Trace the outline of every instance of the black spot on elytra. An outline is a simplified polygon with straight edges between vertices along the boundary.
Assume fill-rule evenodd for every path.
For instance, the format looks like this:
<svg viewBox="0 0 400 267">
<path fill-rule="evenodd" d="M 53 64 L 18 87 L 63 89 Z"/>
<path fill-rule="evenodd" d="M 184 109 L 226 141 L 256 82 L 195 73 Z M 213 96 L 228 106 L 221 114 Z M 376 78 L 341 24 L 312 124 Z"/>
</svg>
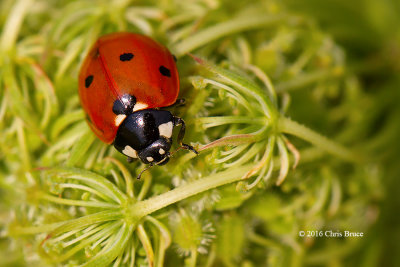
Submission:
<svg viewBox="0 0 400 267">
<path fill-rule="evenodd" d="M 125 53 L 120 55 L 120 60 L 123 61 L 129 61 L 135 56 L 131 53 Z"/>
<path fill-rule="evenodd" d="M 88 88 L 91 84 L 93 81 L 93 77 L 94 79 L 93 75 L 90 75 L 86 77 L 85 82 L 85 87 Z"/>
<path fill-rule="evenodd" d="M 169 69 L 164 66 L 161 65 L 159 68 L 159 72 L 164 76 L 171 77 L 171 73 Z"/>
</svg>

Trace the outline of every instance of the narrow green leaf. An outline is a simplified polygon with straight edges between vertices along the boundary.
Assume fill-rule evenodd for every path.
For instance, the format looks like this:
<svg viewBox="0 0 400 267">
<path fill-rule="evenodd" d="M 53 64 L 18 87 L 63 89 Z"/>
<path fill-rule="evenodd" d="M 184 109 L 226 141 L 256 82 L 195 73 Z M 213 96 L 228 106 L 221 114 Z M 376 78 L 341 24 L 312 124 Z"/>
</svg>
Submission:
<svg viewBox="0 0 400 267">
<path fill-rule="evenodd" d="M 88 215 L 75 219 L 67 221 L 63 224 L 50 233 L 50 237 L 59 235 L 66 232 L 77 229 L 83 228 L 90 225 L 102 222 L 117 220 L 121 220 L 123 218 L 122 211 L 120 210 L 105 210 L 107 211 L 103 211 Z"/>
<path fill-rule="evenodd" d="M 63 167 L 53 168 L 44 171 L 47 173 L 59 177 L 74 179 L 79 181 L 86 185 L 94 188 L 98 191 L 108 196 L 120 204 L 125 202 L 127 200 L 127 196 L 119 190 L 117 186 L 102 176 L 89 171 L 83 170 L 83 169 Z"/>
<path fill-rule="evenodd" d="M 107 266 L 117 257 L 122 254 L 128 241 L 132 238 L 132 235 L 135 225 L 131 224 L 124 223 L 113 242 L 108 243 L 97 255 L 81 266 L 84 267 L 103 267 Z"/>
</svg>

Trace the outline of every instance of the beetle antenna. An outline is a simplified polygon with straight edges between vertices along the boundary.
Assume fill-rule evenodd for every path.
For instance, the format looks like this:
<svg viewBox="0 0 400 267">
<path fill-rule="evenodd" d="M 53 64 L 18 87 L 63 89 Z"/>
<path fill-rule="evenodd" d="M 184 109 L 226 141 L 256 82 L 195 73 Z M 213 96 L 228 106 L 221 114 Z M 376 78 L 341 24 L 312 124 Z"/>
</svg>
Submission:
<svg viewBox="0 0 400 267">
<path fill-rule="evenodd" d="M 181 149 L 183 148 L 181 147 L 179 147 L 176 149 L 172 152 L 171 151 L 169 157 L 172 158 L 174 154 L 180 150 Z"/>
<path fill-rule="evenodd" d="M 137 178 L 139 181 L 143 173 L 152 167 L 153 167 L 153 164 L 151 164 L 149 165 L 140 172 Z"/>
</svg>

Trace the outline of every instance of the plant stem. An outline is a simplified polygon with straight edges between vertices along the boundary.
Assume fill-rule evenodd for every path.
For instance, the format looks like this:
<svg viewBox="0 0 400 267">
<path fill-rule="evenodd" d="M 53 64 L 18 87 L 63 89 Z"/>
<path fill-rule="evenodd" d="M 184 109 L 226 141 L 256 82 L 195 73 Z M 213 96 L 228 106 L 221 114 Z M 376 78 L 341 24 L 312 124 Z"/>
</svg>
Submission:
<svg viewBox="0 0 400 267">
<path fill-rule="evenodd" d="M 217 147 L 226 146 L 231 145 L 236 146 L 244 144 L 249 144 L 258 141 L 259 136 L 258 138 L 256 135 L 250 134 L 240 134 L 238 135 L 226 136 L 211 142 L 199 148 L 198 151 L 200 152 L 211 149 Z"/>
<path fill-rule="evenodd" d="M 263 15 L 261 16 L 249 17 L 247 16 L 234 19 L 209 27 L 202 31 L 196 33 L 180 42 L 175 46 L 174 53 L 177 57 L 181 56 L 212 41 L 224 36 L 242 31 L 251 29 L 262 28 L 281 22 L 288 17 L 281 15 L 271 16 Z"/>
<path fill-rule="evenodd" d="M 347 149 L 341 145 L 332 141 L 316 132 L 290 119 L 282 116 L 278 120 L 278 131 L 285 133 L 294 135 L 306 141 L 307 141 L 324 150 L 343 159 L 350 161 L 361 161 L 363 156 L 357 155 L 351 151 Z"/>
<path fill-rule="evenodd" d="M 150 214 L 167 206 L 175 203 L 179 201 L 195 195 L 206 191 L 216 187 L 235 182 L 241 180 L 244 174 L 248 172 L 254 165 L 249 164 L 240 167 L 234 168 L 229 169 L 192 182 L 186 184 L 176 188 L 172 190 L 162 194 L 140 202 L 138 202 L 131 206 L 130 213 L 136 216 L 142 217 Z"/>
<path fill-rule="evenodd" d="M 190 251 L 191 251 L 190 256 L 188 260 L 188 263 L 187 263 L 189 267 L 194 267 L 196 266 L 197 258 L 197 247 L 195 246 L 193 247 L 192 247 Z"/>
</svg>

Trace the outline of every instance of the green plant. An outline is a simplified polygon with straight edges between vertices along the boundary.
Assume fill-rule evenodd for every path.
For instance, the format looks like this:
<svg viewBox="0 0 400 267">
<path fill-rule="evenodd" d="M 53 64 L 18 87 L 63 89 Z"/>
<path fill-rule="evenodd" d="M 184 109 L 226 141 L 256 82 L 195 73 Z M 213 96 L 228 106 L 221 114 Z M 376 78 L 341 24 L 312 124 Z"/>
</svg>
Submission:
<svg viewBox="0 0 400 267">
<path fill-rule="evenodd" d="M 56 264 L 95 266 L 175 266 L 180 265 L 197 266 L 255 266 L 266 264 L 277 266 L 331 263 L 355 263 L 349 256 L 360 252 L 365 244 L 363 239 L 332 239 L 302 238 L 298 235 L 301 230 L 323 231 L 327 230 L 367 232 L 375 224 L 379 211 L 377 204 L 382 197 L 382 166 L 370 155 L 374 145 L 365 142 L 365 133 L 374 122 L 374 112 L 364 117 L 363 112 L 373 109 L 372 96 L 364 91 L 353 71 L 348 69 L 344 51 L 309 19 L 289 12 L 278 1 L 254 1 L 250 7 L 243 1 L 205 0 L 179 1 L 91 1 L 79 0 L 69 1 L 3 1 L 1 10 L 12 9 L 9 14 L 2 12 L 0 22 L 3 26 L 0 45 L 0 149 L 0 196 L 3 200 L 0 209 L 2 233 L 1 246 L 10 248 L 1 253 L 1 258 L 8 256 L 9 265 Z M 82 58 L 99 35 L 114 31 L 133 31 L 148 34 L 167 45 L 177 57 L 181 78 L 181 93 L 189 100 L 185 108 L 175 110 L 186 119 L 189 130 L 185 138 L 193 142 L 201 154 L 196 157 L 190 153 L 178 152 L 166 166 L 153 168 L 138 181 L 134 179 L 143 167 L 138 162 L 127 164 L 122 156 L 96 139 L 85 123 L 77 93 L 77 75 Z M 324 134 L 338 141 L 326 138 Z"/>
</svg>

